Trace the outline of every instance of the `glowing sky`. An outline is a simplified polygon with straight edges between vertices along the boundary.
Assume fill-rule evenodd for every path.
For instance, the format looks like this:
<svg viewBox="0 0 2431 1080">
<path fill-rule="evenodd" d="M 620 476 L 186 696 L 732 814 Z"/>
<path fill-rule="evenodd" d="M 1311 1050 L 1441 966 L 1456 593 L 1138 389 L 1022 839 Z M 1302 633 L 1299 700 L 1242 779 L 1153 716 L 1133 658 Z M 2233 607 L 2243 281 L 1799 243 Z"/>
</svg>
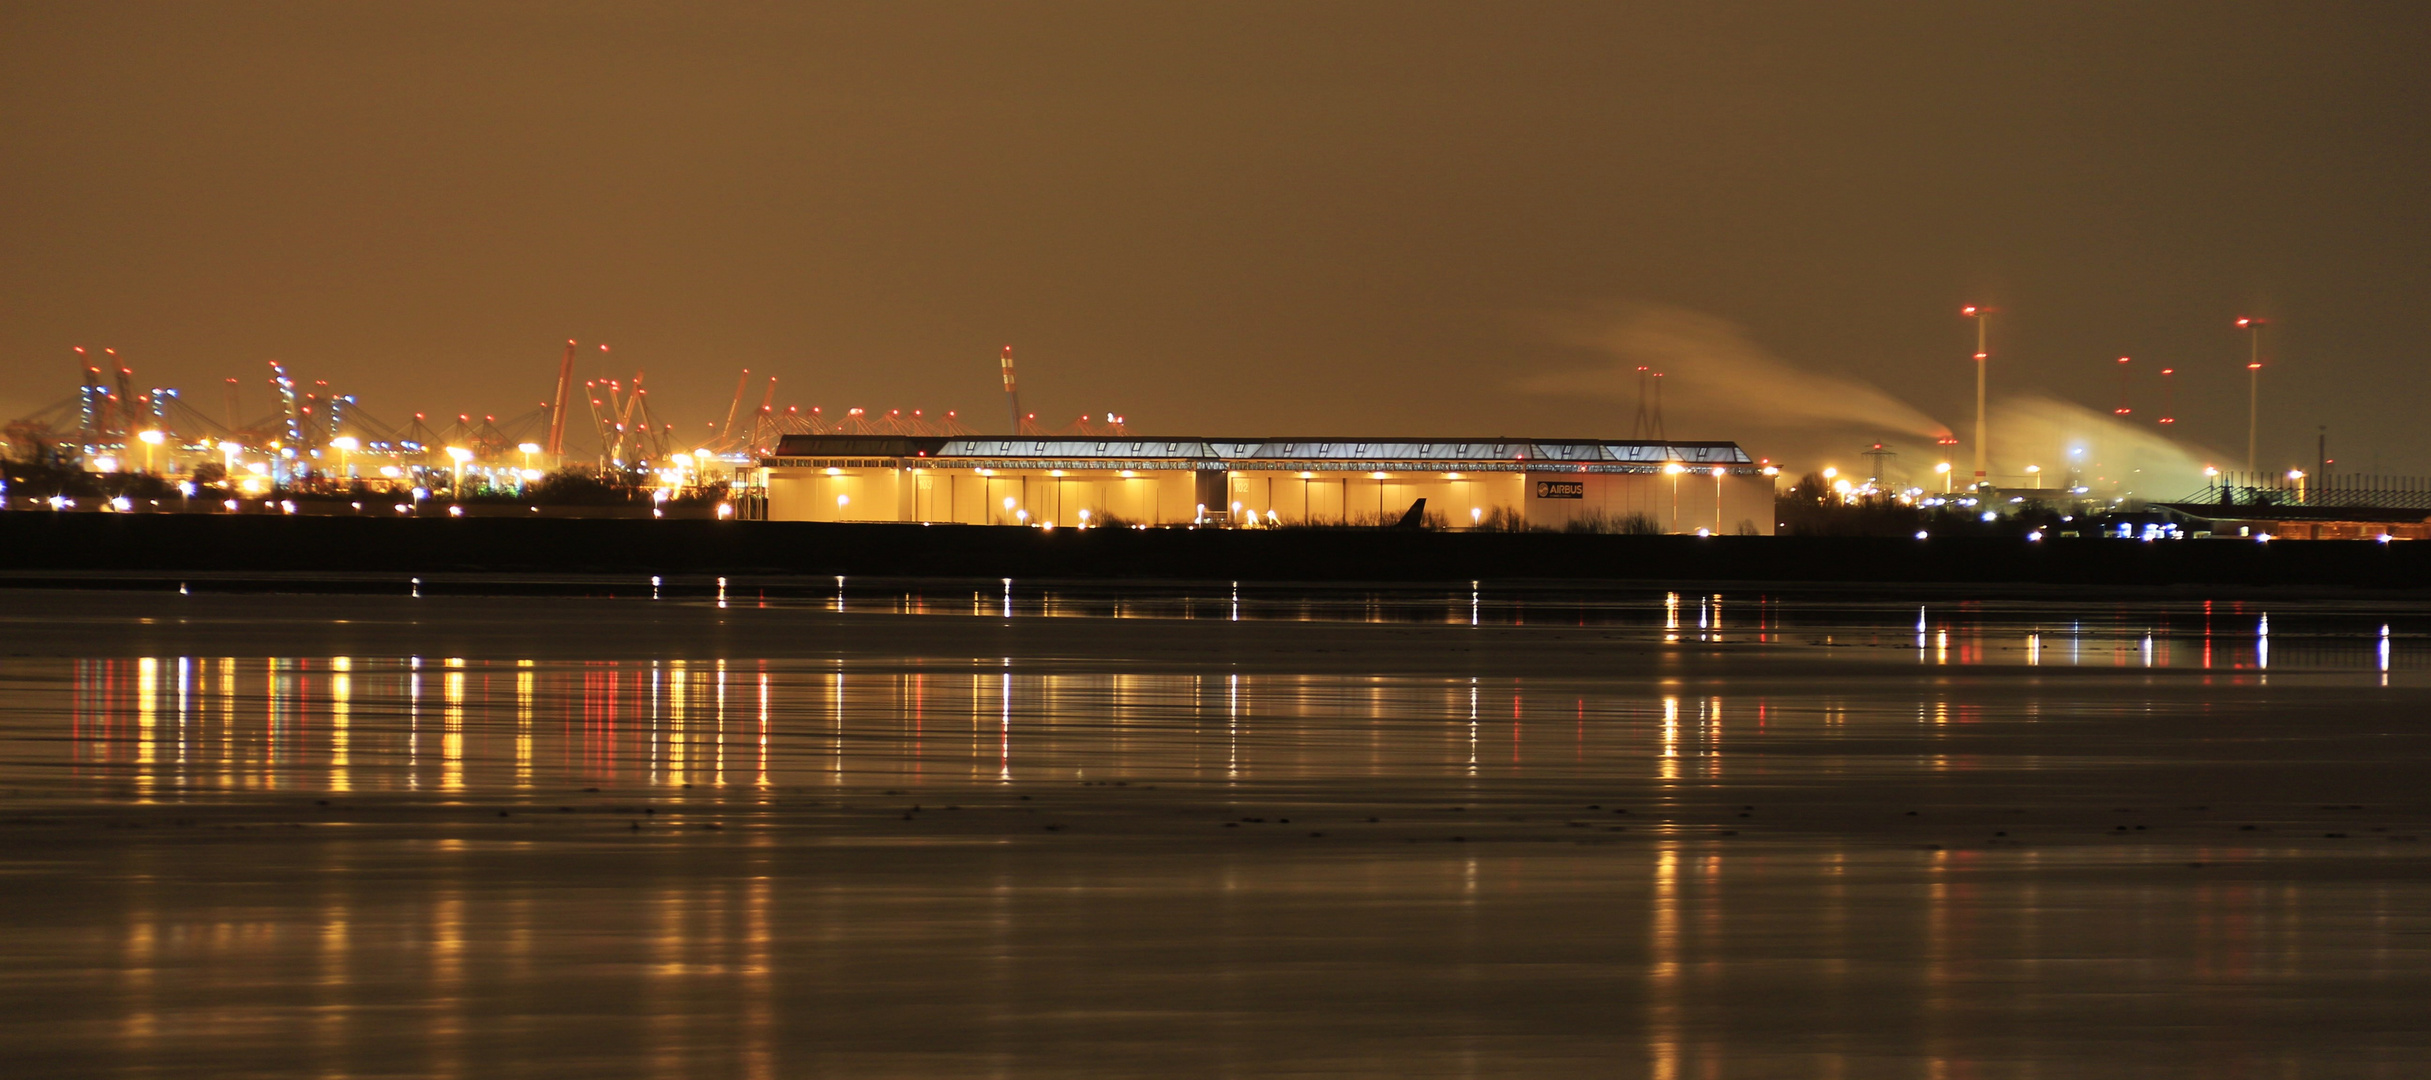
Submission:
<svg viewBox="0 0 2431 1080">
<path fill-rule="evenodd" d="M 1305 4 L 8 4 L 0 21 L 0 407 L 16 416 L 72 391 L 71 345 L 118 346 L 146 384 L 217 388 L 237 374 L 262 412 L 265 358 L 358 395 L 375 414 L 524 411 L 547 394 L 561 341 L 612 342 L 619 372 L 648 369 L 661 408 L 694 429 L 723 413 L 739 367 L 782 377 L 778 403 L 949 408 L 1000 427 L 995 351 L 1017 346 L 1027 404 L 1051 422 L 1114 408 L 1152 432 L 1629 435 L 1626 341 L 1666 340 L 1671 432 L 1811 462 L 1915 425 L 1778 406 L 1830 385 L 1968 430 L 1973 400 L 1963 303 L 1995 304 L 1995 397 L 2046 394 L 2107 412 L 2117 404 L 2116 356 L 2137 357 L 2136 420 L 2158 413 L 2152 371 L 2179 368 L 2179 432 L 2241 459 L 2245 402 L 2238 314 L 2269 316 L 2265 463 L 2311 465 L 2317 423 L 2351 466 L 2431 471 L 2418 417 L 2431 382 L 2418 341 L 2425 293 L 2431 6 L 2316 3 L 1429 4 Z M 2043 451 L 1999 445 L 1996 472 Z"/>
</svg>

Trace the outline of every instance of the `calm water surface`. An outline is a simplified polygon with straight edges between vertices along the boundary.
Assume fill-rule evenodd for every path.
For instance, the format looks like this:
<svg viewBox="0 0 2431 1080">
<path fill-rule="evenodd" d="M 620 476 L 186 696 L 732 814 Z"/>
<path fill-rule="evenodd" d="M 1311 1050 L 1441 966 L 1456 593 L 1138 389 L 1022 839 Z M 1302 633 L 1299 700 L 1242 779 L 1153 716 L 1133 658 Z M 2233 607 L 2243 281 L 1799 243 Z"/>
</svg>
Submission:
<svg viewBox="0 0 2431 1080">
<path fill-rule="evenodd" d="M 1596 592 L 1087 590 L 929 584 L 791 592 L 693 582 L 553 596 L 342 596 L 0 591 L 0 1040 L 21 1075 L 607 1076 L 1540 1075 L 1654 1076 L 2417 1076 L 2431 1063 L 2431 798 L 2431 613 L 2413 604 Z"/>
</svg>

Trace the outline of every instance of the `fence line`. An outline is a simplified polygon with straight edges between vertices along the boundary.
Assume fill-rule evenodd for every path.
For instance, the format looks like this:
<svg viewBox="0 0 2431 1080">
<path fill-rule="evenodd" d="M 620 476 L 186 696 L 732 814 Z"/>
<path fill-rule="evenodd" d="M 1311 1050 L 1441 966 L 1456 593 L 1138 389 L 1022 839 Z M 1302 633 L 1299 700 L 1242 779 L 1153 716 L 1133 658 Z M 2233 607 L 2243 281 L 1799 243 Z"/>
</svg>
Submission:
<svg viewBox="0 0 2431 1080">
<path fill-rule="evenodd" d="M 2423 510 L 2431 511 L 2431 477 L 2375 474 L 2339 473 L 2295 479 L 2282 474 L 2224 472 L 2202 489 L 2178 501 L 2185 503 L 2224 506 L 2285 506 Z"/>
</svg>

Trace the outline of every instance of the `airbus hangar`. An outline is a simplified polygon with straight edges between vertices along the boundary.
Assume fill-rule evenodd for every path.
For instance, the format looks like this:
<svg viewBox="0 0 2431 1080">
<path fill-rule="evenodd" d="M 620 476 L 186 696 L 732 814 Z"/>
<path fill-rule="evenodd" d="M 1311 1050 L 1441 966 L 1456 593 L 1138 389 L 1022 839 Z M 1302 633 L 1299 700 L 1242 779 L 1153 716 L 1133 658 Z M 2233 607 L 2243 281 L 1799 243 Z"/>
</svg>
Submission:
<svg viewBox="0 0 2431 1080">
<path fill-rule="evenodd" d="M 1729 442 L 1632 442 L 1599 440 L 1157 439 L 1122 437 L 944 437 L 797 435 L 785 437 L 759 467 L 768 520 L 837 522 L 902 522 L 1075 527 L 1133 525 L 1243 527 L 1394 523 L 1424 498 L 1423 517 L 1438 527 L 1523 526 L 1557 528 L 1594 519 L 1659 533 L 1772 534 L 1776 471 Z"/>
</svg>

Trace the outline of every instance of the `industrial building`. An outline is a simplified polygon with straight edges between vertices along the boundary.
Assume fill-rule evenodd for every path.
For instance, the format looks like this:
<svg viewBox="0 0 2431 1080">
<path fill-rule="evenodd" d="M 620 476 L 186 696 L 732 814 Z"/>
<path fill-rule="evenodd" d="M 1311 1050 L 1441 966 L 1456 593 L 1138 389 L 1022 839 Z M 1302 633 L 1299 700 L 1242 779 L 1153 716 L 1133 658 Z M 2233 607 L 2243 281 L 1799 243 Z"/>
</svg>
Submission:
<svg viewBox="0 0 2431 1080">
<path fill-rule="evenodd" d="M 1776 470 L 1729 442 L 1628 442 L 1593 440 L 1165 439 L 1126 437 L 911 437 L 793 435 L 760 462 L 759 479 L 769 520 L 945 523 L 1079 527 L 1132 525 L 1245 527 L 1395 523 L 1423 498 L 1425 520 L 1438 527 L 1598 527 L 1629 531 L 1772 535 Z"/>
</svg>

